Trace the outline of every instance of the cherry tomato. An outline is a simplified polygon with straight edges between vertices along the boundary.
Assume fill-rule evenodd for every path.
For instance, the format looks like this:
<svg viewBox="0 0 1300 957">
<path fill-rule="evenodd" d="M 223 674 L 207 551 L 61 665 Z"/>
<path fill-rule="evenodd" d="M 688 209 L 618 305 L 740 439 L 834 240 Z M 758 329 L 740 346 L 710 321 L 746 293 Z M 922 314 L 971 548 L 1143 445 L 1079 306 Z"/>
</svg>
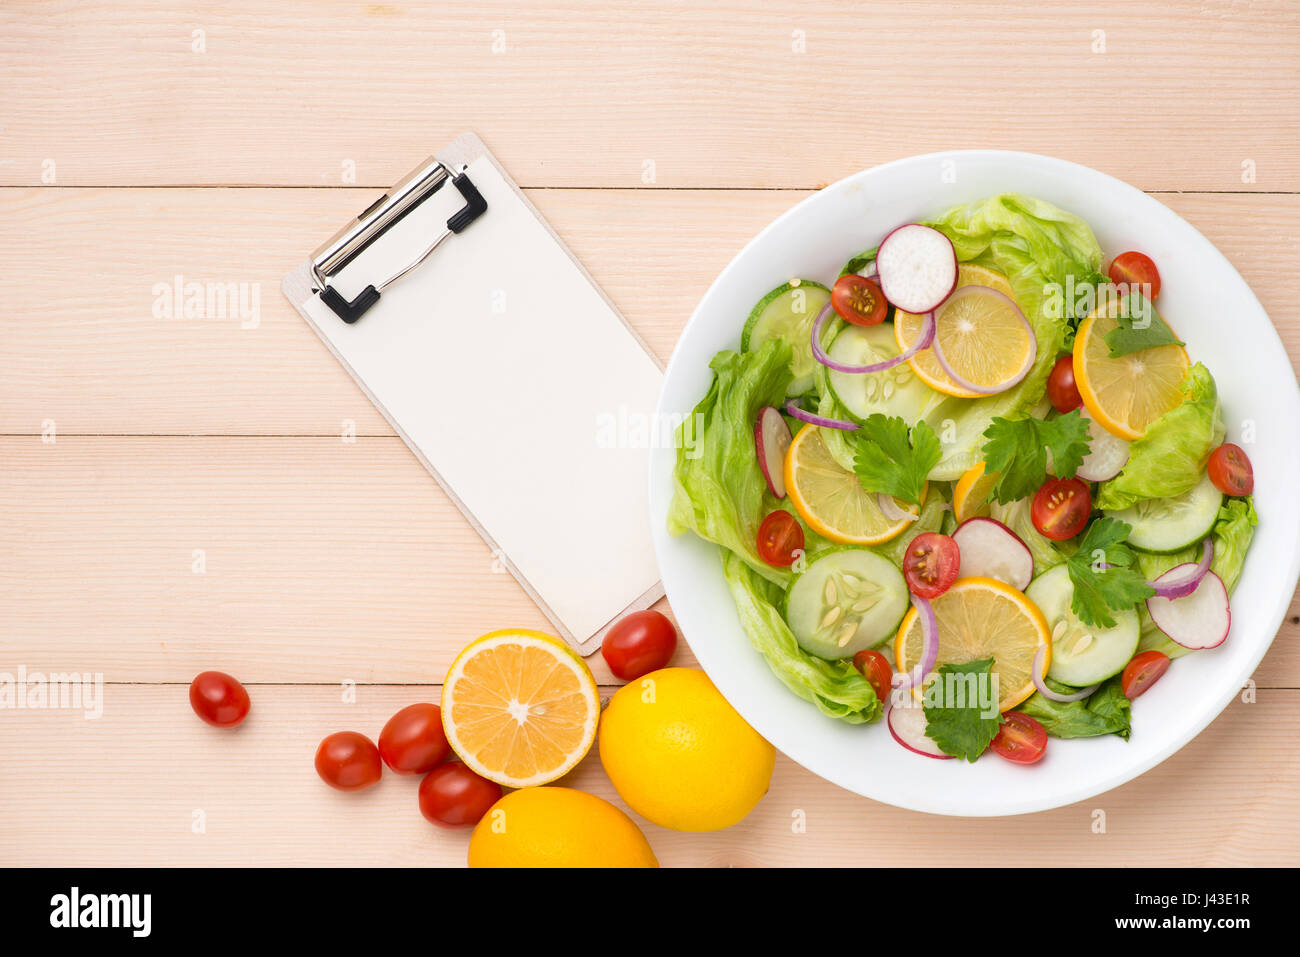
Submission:
<svg viewBox="0 0 1300 957">
<path fill-rule="evenodd" d="M 205 722 L 216 727 L 227 728 L 236 726 L 244 721 L 250 710 L 250 700 L 246 690 L 239 681 L 227 674 L 215 671 L 206 671 L 193 678 L 189 691 L 190 703 L 196 714 Z"/>
<path fill-rule="evenodd" d="M 863 650 L 856 653 L 853 658 L 853 664 L 871 684 L 879 701 L 883 703 L 887 701 L 892 682 L 893 670 L 887 659 L 879 652 L 872 650 Z"/>
<path fill-rule="evenodd" d="M 385 764 L 394 771 L 401 774 L 426 773 L 443 762 L 450 756 L 450 747 L 444 734 L 439 706 L 429 703 L 418 703 L 403 708 L 386 723 L 379 736 L 378 749 Z"/>
<path fill-rule="evenodd" d="M 1050 477 L 1040 488 L 1033 498 L 1031 509 L 1031 519 L 1036 529 L 1047 538 L 1058 541 L 1068 539 L 1080 533 L 1087 524 L 1092 508 L 1089 485 L 1078 478 L 1063 479 Z"/>
<path fill-rule="evenodd" d="M 918 597 L 932 599 L 946 592 L 958 576 L 960 564 L 960 549 L 955 540 L 949 536 L 933 532 L 925 532 L 916 536 L 907 547 L 903 561 L 904 576 L 909 590 Z"/>
<path fill-rule="evenodd" d="M 418 801 L 422 815 L 433 824 L 448 828 L 473 827 L 502 795 L 502 789 L 500 785 L 478 775 L 462 763 L 452 762 L 436 768 L 424 777 L 418 788 Z"/>
<path fill-rule="evenodd" d="M 1165 672 L 1172 660 L 1162 652 L 1152 650 L 1136 655 L 1123 670 L 1121 678 L 1121 690 L 1125 697 L 1131 700 L 1136 699 L 1153 685 Z"/>
<path fill-rule="evenodd" d="M 1050 372 L 1046 388 L 1047 394 L 1054 408 L 1061 413 L 1066 413 L 1081 406 L 1082 400 L 1075 381 L 1072 356 L 1066 355 L 1058 359 Z"/>
<path fill-rule="evenodd" d="M 677 633 L 672 621 L 654 609 L 630 613 L 610 628 L 603 640 L 602 653 L 611 670 L 618 678 L 629 681 L 666 666 L 674 653 L 677 641 Z"/>
<path fill-rule="evenodd" d="M 805 540 L 803 529 L 795 518 L 784 510 L 778 510 L 769 514 L 760 525 L 757 537 L 757 549 L 760 556 L 768 564 L 779 567 L 791 566 L 803 549 Z"/>
<path fill-rule="evenodd" d="M 832 289 L 831 301 L 834 311 L 848 323 L 863 326 L 874 326 L 884 321 L 887 315 L 888 304 L 878 283 L 874 280 L 854 274 L 848 274 L 838 278 Z"/>
<path fill-rule="evenodd" d="M 1047 733 L 1042 724 L 1032 717 L 1021 712 L 1010 711 L 1003 714 L 1004 722 L 988 747 L 1002 757 L 1015 763 L 1030 764 L 1037 762 L 1045 755 L 1047 744 Z"/>
<path fill-rule="evenodd" d="M 1142 291 L 1148 300 L 1154 301 L 1158 297 L 1161 287 L 1161 280 L 1157 268 L 1152 260 L 1141 252 L 1129 251 L 1118 255 L 1110 265 L 1108 272 L 1110 280 L 1117 284 L 1127 284 L 1130 291 Z M 1134 290 L 1137 285 L 1149 287 L 1149 293 L 1144 289 Z"/>
<path fill-rule="evenodd" d="M 360 790 L 372 786 L 381 778 L 382 766 L 379 750 L 369 738 L 357 732 L 345 731 L 332 734 L 323 739 L 316 753 L 315 766 L 320 778 L 334 788 L 346 791 Z"/>
<path fill-rule="evenodd" d="M 1252 465 L 1245 451 L 1235 444 L 1227 443 L 1220 446 L 1211 453 L 1208 464 L 1208 474 L 1213 484 L 1223 493 L 1230 496 L 1248 496 L 1253 490 L 1254 482 Z"/>
</svg>

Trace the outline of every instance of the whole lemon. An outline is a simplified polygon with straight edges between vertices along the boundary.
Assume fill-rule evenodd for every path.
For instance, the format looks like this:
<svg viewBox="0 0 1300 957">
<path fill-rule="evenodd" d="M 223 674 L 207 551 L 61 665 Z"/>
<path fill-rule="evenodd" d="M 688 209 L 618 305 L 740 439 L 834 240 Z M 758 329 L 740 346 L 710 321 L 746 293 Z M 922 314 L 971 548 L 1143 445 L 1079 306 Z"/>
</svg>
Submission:
<svg viewBox="0 0 1300 957">
<path fill-rule="evenodd" d="M 612 698 L 601 719 L 598 739 L 601 762 L 621 797 L 633 810 L 659 826 L 681 831 L 714 831 L 735 824 L 749 814 L 770 786 L 776 750 L 739 716 L 702 670 L 669 667 L 643 676 L 622 687 Z"/>
<path fill-rule="evenodd" d="M 468 865 L 472 868 L 489 867 L 658 867 L 657 859 L 638 826 L 617 807 L 594 795 L 564 787 L 531 787 L 509 793 L 496 802 L 474 828 L 468 848 Z"/>
</svg>

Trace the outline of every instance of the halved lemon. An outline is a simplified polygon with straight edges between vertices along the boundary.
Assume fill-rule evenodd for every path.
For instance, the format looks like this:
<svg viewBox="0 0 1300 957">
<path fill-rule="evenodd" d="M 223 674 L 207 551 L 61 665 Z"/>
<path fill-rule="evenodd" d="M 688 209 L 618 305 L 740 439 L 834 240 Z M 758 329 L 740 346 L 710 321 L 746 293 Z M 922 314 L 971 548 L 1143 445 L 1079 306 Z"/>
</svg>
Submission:
<svg viewBox="0 0 1300 957">
<path fill-rule="evenodd" d="M 985 464 L 980 462 L 966 471 L 955 484 L 952 503 L 956 520 L 959 524 L 970 518 L 988 516 L 991 510 L 991 498 L 993 487 L 998 477 L 998 472 L 985 474 Z"/>
<path fill-rule="evenodd" d="M 596 683 L 585 663 L 555 637 L 529 630 L 506 630 L 489 633 L 469 644 L 452 663 L 444 683 L 441 702 L 442 723 L 448 743 L 465 764 L 478 774 L 504 786 L 520 788 L 545 784 L 567 774 L 587 753 L 595 740 L 601 704 Z"/>
<path fill-rule="evenodd" d="M 1118 327 L 1117 317 L 1122 301 L 1110 298 L 1082 323 L 1076 335 L 1073 354 L 1073 366 L 1077 387 L 1089 414 L 1105 429 L 1115 435 L 1128 440 L 1141 438 L 1150 424 L 1183 401 L 1183 383 L 1190 364 L 1184 347 L 1176 345 L 1159 346 L 1115 358 L 1110 357 L 1105 336 Z"/>
<path fill-rule="evenodd" d="M 791 504 L 809 527 L 827 539 L 841 544 L 874 545 L 887 542 L 903 532 L 912 522 L 907 519 L 892 520 L 882 513 L 875 494 L 864 489 L 855 473 L 845 470 L 834 460 L 821 437 L 821 427 L 805 426 L 799 431 L 787 452 L 784 467 L 785 484 Z M 915 515 L 919 512 L 918 506 L 894 498 L 899 510 Z"/>
<path fill-rule="evenodd" d="M 978 398 L 982 395 L 957 385 L 940 366 L 932 350 L 927 348 L 914 356 L 909 363 L 919 379 L 937 391 L 953 396 L 965 398 Z M 1003 274 L 979 265 L 965 263 L 959 265 L 956 289 L 969 285 L 980 285 L 992 288 L 1014 299 L 1010 283 Z M 900 351 L 907 350 L 920 335 L 925 316 L 896 310 L 894 320 L 894 335 Z M 945 357 L 951 354 L 945 350 Z"/>
<path fill-rule="evenodd" d="M 1005 711 L 1024 701 L 1036 691 L 1032 678 L 1033 659 L 1040 646 L 1047 646 L 1044 673 L 1051 666 L 1050 628 L 1038 607 L 1021 592 L 1002 582 L 986 577 L 970 577 L 957 580 L 948 590 L 931 602 L 938 624 L 939 649 L 936 667 L 945 663 L 958 664 L 989 658 L 994 658 L 992 673 L 998 677 L 999 710 Z M 922 645 L 922 634 L 917 610 L 911 607 L 901 622 L 895 643 L 897 672 L 907 672 L 919 662 Z"/>
</svg>

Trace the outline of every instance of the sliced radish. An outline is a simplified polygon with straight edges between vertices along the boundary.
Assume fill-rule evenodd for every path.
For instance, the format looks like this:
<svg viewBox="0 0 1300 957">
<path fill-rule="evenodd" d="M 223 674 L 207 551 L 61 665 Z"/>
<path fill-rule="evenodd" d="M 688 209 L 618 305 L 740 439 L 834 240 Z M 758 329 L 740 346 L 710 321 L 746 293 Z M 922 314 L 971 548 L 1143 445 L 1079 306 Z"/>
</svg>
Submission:
<svg viewBox="0 0 1300 957">
<path fill-rule="evenodd" d="M 948 298 L 956 287 L 958 272 L 956 255 L 951 241 L 939 230 L 917 224 L 899 226 L 886 236 L 878 249 L 876 265 L 883 294 L 889 302 L 906 312 L 921 314 L 934 310 Z"/>
<path fill-rule="evenodd" d="M 1146 600 L 1147 609 L 1157 627 L 1174 642 L 1189 649 L 1204 649 L 1217 647 L 1228 637 L 1231 619 L 1227 590 L 1218 575 L 1211 571 L 1207 573 L 1193 592 L 1183 598 L 1171 599 L 1154 596 Z M 1193 562 L 1177 566 L 1155 580 L 1154 585 L 1184 580 L 1199 567 Z"/>
<path fill-rule="evenodd" d="M 1031 551 L 1011 529 L 994 519 L 980 517 L 969 519 L 956 528 L 952 536 L 958 545 L 960 553 L 960 577 L 980 576 L 994 578 L 1022 591 L 1027 588 L 1033 578 L 1034 564 Z"/>
<path fill-rule="evenodd" d="M 923 707 L 919 704 L 895 705 L 888 710 L 887 725 L 891 734 L 898 743 L 910 751 L 930 758 L 947 759 L 952 757 L 942 752 L 931 738 L 926 735 L 927 722 Z M 905 692 L 909 697 L 911 692 Z"/>
<path fill-rule="evenodd" d="M 778 498 L 784 498 L 786 494 L 784 475 L 784 459 L 793 439 L 790 430 L 779 410 L 771 406 L 765 406 L 758 415 L 755 426 L 755 442 L 758 461 L 763 475 L 772 494 Z"/>
<path fill-rule="evenodd" d="M 1091 418 L 1084 407 L 1080 405 L 1079 412 L 1082 418 L 1087 422 L 1090 436 L 1090 451 L 1077 469 L 1076 475 L 1086 481 L 1095 482 L 1105 481 L 1116 476 L 1128 462 L 1130 454 L 1130 443 L 1104 429 Z"/>
</svg>

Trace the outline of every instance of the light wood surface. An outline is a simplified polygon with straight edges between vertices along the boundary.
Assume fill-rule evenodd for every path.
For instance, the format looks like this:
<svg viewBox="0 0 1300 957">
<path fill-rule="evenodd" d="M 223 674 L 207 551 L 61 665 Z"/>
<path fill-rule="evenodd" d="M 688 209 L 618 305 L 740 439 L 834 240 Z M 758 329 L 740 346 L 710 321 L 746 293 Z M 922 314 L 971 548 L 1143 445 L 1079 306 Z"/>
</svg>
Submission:
<svg viewBox="0 0 1300 957">
<path fill-rule="evenodd" d="M 659 356 L 665 360 L 700 294 L 747 239 L 811 190 L 866 166 L 930 150 L 986 146 L 1042 152 L 1089 164 L 1154 192 L 1219 246 L 1255 289 L 1300 369 L 1300 323 L 1292 282 L 1300 263 L 1300 13 L 1292 3 L 762 4 L 257 3 L 214 5 L 8 3 L 0 8 L 0 671 L 101 671 L 107 684 L 101 719 L 66 710 L 0 711 L 0 864 L 461 864 L 466 838 L 434 829 L 417 815 L 413 780 L 389 775 L 371 793 L 337 795 L 316 779 L 310 757 L 320 736 L 348 726 L 374 735 L 396 707 L 436 697 L 448 661 L 472 637 L 505 624 L 544 628 L 545 621 L 279 293 L 279 278 L 376 193 L 464 128 L 478 131 Z M 1257 702 L 1236 702 L 1191 745 L 1140 779 L 1090 802 L 1012 820 L 961 821 L 899 811 L 844 792 L 780 757 L 770 794 L 741 826 L 710 836 L 645 829 L 662 862 L 669 865 L 921 864 L 908 834 L 957 863 L 1291 864 L 1300 852 L 1294 741 L 1300 730 L 1300 599 L 1294 599 L 1281 633 L 1255 675 Z M 177 277 L 258 289 L 256 320 L 169 318 L 155 314 L 156 287 Z M 227 669 L 250 683 L 255 715 L 236 733 L 216 732 L 192 718 L 184 686 L 205 668 Z M 618 801 L 593 754 L 567 781 Z M 591 666 L 608 693 L 614 680 L 597 655 Z M 341 702 L 342 683 L 357 682 L 357 703 Z"/>
</svg>

